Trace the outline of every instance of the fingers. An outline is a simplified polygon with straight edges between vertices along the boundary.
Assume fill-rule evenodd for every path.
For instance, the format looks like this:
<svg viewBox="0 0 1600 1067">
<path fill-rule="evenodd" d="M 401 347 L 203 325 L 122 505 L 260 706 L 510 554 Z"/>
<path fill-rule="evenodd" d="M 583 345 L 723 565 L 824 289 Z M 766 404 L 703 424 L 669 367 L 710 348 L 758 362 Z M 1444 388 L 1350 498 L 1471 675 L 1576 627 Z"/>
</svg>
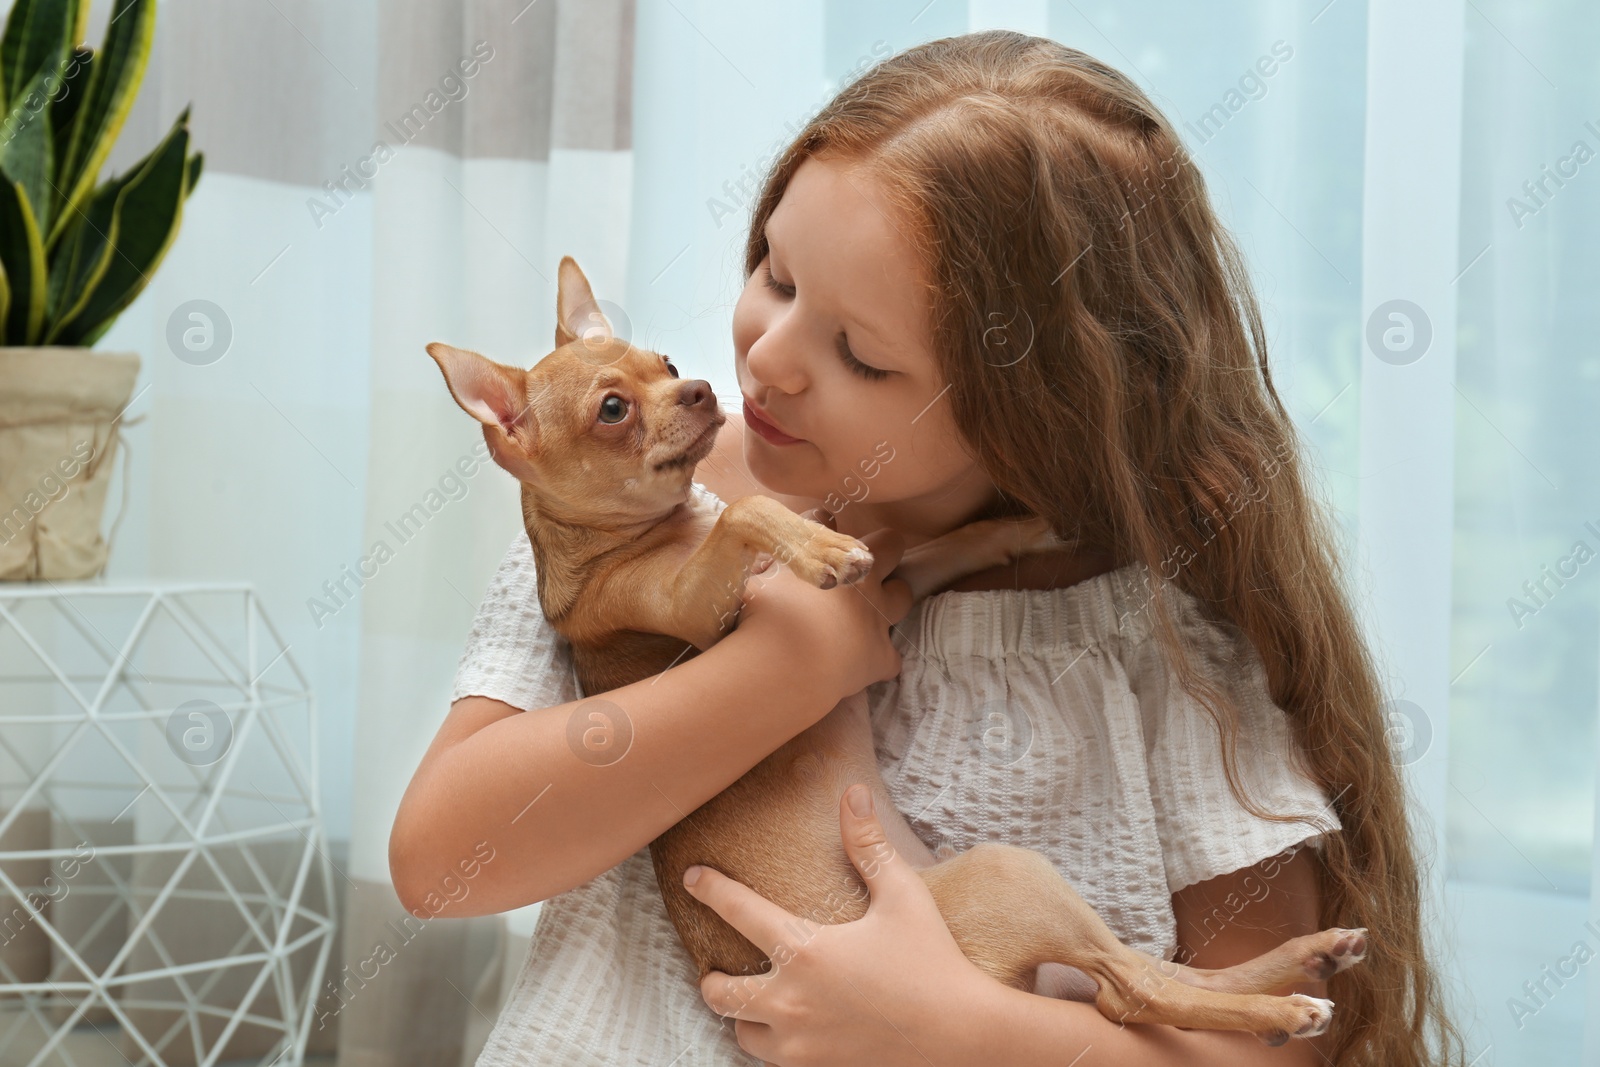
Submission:
<svg viewBox="0 0 1600 1067">
<path fill-rule="evenodd" d="M 870 589 L 875 582 L 882 593 L 877 598 L 881 603 L 883 613 L 892 624 L 901 621 L 908 614 L 914 598 L 910 586 L 902 579 L 888 577 L 899 564 L 905 551 L 905 537 L 899 531 L 883 527 L 860 538 L 873 554 L 874 562 L 867 576 L 860 584 Z"/>
<path fill-rule="evenodd" d="M 914 590 L 904 578 L 887 578 L 882 585 L 885 614 L 895 623 L 902 621 L 908 614 L 915 599 Z"/>
<path fill-rule="evenodd" d="M 874 557 L 874 565 L 869 575 L 881 579 L 898 565 L 905 551 L 905 537 L 899 531 L 888 528 L 881 528 L 856 538 L 868 547 Z"/>
<path fill-rule="evenodd" d="M 866 882 L 872 899 L 869 908 L 885 904 L 892 906 L 896 898 L 891 895 L 909 878 L 917 877 L 914 871 L 893 848 L 876 813 L 872 789 L 860 782 L 849 787 L 842 796 L 840 807 L 841 835 L 847 854 Z"/>
<path fill-rule="evenodd" d="M 763 1021 L 758 1005 L 762 1002 L 760 994 L 772 980 L 775 971 L 771 968 L 761 975 L 734 976 L 720 971 L 710 971 L 699 982 L 704 1003 L 719 1015 L 735 1017 L 752 1025 L 760 1025 Z"/>
<path fill-rule="evenodd" d="M 829 529 L 837 531 L 835 514 L 820 506 L 801 513 L 802 517 L 825 526 Z"/>
<path fill-rule="evenodd" d="M 798 918 L 741 883 L 709 867 L 694 864 L 684 872 L 683 881 L 686 890 L 697 900 L 706 905 L 771 959 L 786 932 L 815 925 L 809 920 Z"/>
<path fill-rule="evenodd" d="M 737 1042 L 744 1051 L 760 1059 L 764 1067 L 773 1053 L 774 1039 L 772 1027 L 761 1010 L 765 1001 L 759 996 L 765 989 L 774 971 L 762 975 L 735 977 L 720 971 L 710 971 L 702 979 L 700 985 L 703 1000 L 718 1015 L 735 1018 L 734 1031 Z"/>
</svg>

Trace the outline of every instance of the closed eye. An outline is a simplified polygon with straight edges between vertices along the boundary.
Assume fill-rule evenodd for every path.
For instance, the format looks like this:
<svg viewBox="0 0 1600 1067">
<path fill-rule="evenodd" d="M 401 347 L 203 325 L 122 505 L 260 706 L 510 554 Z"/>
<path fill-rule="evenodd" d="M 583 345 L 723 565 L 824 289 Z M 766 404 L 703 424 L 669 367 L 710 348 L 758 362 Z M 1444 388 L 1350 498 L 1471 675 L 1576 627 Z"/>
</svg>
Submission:
<svg viewBox="0 0 1600 1067">
<path fill-rule="evenodd" d="M 849 369 L 860 376 L 869 380 L 878 381 L 887 378 L 891 372 L 868 365 L 855 358 L 849 347 L 846 336 L 842 331 L 837 337 L 837 346 L 841 359 Z"/>
<path fill-rule="evenodd" d="M 768 264 L 763 264 L 762 270 L 766 287 L 786 297 L 793 297 L 795 293 L 795 287 L 778 283 L 774 277 Z"/>
<path fill-rule="evenodd" d="M 891 372 L 865 364 L 856 358 L 850 350 L 846 336 L 842 331 L 837 335 L 836 346 L 841 359 L 850 370 L 860 376 L 869 380 L 878 381 L 887 378 Z M 778 283 L 772 274 L 769 263 L 762 263 L 763 285 L 786 298 L 792 298 L 796 292 L 795 286 Z"/>
</svg>

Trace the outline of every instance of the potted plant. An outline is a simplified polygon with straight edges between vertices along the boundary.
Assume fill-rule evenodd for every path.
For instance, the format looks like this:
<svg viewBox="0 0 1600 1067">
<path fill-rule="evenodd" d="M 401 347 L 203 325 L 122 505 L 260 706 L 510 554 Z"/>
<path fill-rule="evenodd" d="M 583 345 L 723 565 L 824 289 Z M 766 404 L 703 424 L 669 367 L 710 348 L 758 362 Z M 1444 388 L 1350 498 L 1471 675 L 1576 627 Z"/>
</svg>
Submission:
<svg viewBox="0 0 1600 1067">
<path fill-rule="evenodd" d="M 140 364 L 138 354 L 89 350 L 145 287 L 179 231 L 183 204 L 201 175 L 202 155 L 188 153 L 187 106 L 155 148 L 130 170 L 102 181 L 99 176 L 139 90 L 148 63 L 157 11 L 157 0 L 115 0 L 103 44 L 97 52 L 83 44 L 91 0 L 14 0 L 0 41 L 0 309 L 0 580 L 77 579 L 100 575 L 109 551 L 99 529 L 123 412 L 129 402 Z"/>
</svg>

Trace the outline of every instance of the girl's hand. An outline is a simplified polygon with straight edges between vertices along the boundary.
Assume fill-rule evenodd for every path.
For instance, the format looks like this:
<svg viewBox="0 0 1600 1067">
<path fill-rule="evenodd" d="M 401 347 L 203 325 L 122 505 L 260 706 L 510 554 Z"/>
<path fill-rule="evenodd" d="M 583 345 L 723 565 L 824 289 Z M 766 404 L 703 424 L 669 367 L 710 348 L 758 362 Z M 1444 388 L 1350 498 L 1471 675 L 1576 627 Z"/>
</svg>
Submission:
<svg viewBox="0 0 1600 1067">
<path fill-rule="evenodd" d="M 807 1067 L 812 1064 L 922 1066 L 949 1058 L 953 1022 L 975 1026 L 969 1009 L 1000 986 L 966 959 L 950 934 L 922 877 L 891 847 L 872 808 L 870 789 L 857 783 L 840 798 L 841 830 L 846 852 L 867 883 L 871 900 L 866 914 L 858 921 L 828 925 L 797 917 L 712 868 L 696 866 L 685 872 L 687 890 L 766 953 L 773 965 L 762 975 L 737 978 L 716 970 L 701 981 L 702 998 L 718 1014 L 734 1017 L 736 1038 L 744 1050 L 778 1067 Z M 852 797 L 864 802 L 865 813 L 857 816 L 849 806 Z M 700 871 L 691 886 L 686 877 Z"/>
<path fill-rule="evenodd" d="M 833 683 L 836 701 L 862 690 L 874 683 L 897 676 L 902 660 L 890 637 L 891 626 L 905 618 L 911 607 L 911 589 L 903 580 L 887 578 L 904 553 L 904 536 L 884 528 L 861 539 L 875 556 L 869 575 L 852 585 L 823 590 L 801 580 L 788 567 L 770 566 L 747 580 L 738 627 L 777 630 L 781 648 L 793 650 L 808 671 L 819 671 Z"/>
</svg>

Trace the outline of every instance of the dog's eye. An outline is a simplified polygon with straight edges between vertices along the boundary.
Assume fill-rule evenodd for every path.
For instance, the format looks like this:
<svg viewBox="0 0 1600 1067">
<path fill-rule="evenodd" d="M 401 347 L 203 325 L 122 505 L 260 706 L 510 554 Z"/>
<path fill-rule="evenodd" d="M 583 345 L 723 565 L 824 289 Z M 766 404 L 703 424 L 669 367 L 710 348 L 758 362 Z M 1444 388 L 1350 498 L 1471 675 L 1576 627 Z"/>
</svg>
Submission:
<svg viewBox="0 0 1600 1067">
<path fill-rule="evenodd" d="M 672 378 L 679 378 L 679 373 L 676 367 L 664 356 L 663 360 L 669 373 Z"/>
<path fill-rule="evenodd" d="M 619 422 L 626 417 L 628 407 L 627 402 L 620 397 L 613 395 L 605 398 L 600 407 L 599 418 L 601 422 L 610 424 Z"/>
</svg>

